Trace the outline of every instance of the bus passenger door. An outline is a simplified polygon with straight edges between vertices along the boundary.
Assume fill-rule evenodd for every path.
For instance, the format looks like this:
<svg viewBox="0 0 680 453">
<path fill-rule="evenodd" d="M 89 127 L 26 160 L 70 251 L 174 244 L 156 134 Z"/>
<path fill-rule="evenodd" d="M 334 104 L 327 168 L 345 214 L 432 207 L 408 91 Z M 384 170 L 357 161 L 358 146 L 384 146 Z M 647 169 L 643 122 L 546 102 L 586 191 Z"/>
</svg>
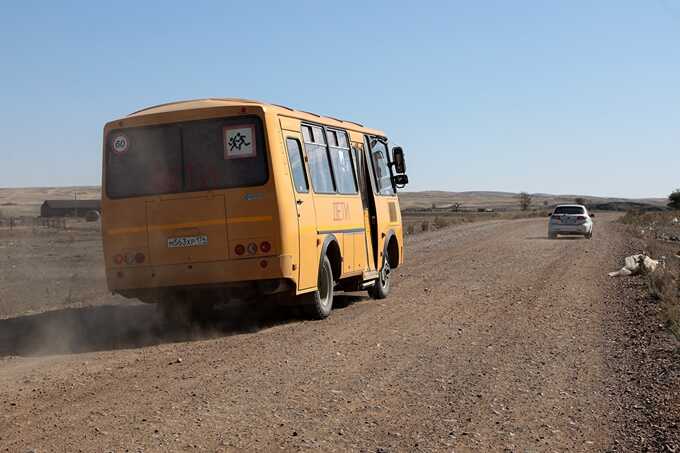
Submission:
<svg viewBox="0 0 680 453">
<path fill-rule="evenodd" d="M 356 173 L 363 206 L 364 240 L 365 261 L 367 265 L 365 270 L 377 270 L 374 253 L 377 241 L 377 235 L 376 214 L 375 205 L 372 193 L 371 182 L 369 175 L 369 169 L 366 161 L 363 144 L 359 143 L 352 143 L 353 156 L 356 167 Z"/>
<path fill-rule="evenodd" d="M 369 171 L 372 188 L 370 198 L 373 204 L 374 216 L 371 223 L 373 236 L 374 254 L 377 271 L 382 269 L 382 258 L 387 231 L 393 229 L 401 239 L 401 217 L 398 207 L 398 199 L 391 180 L 390 158 L 388 152 L 387 142 L 384 138 L 376 137 L 366 137 L 366 150 L 365 155 Z"/>
<path fill-rule="evenodd" d="M 299 133 L 285 130 L 287 151 L 295 197 L 293 201 L 296 205 L 298 230 L 299 256 L 298 271 L 298 291 L 316 287 L 319 267 L 317 248 L 317 234 L 316 219 L 313 196 L 309 192 L 309 181 L 306 170 L 306 157 L 302 150 L 302 141 Z"/>
</svg>

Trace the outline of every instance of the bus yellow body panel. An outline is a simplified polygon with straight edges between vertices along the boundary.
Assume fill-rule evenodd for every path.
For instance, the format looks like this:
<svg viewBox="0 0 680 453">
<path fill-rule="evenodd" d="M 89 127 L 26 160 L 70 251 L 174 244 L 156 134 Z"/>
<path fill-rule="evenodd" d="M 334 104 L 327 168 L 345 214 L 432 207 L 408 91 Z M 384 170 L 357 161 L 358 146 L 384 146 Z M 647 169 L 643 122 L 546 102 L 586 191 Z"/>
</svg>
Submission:
<svg viewBox="0 0 680 453">
<path fill-rule="evenodd" d="M 167 104 L 143 110 L 106 124 L 104 131 L 102 190 L 102 227 L 107 283 L 111 291 L 145 300 L 150 291 L 169 288 L 246 286 L 259 282 L 285 281 L 287 290 L 297 295 L 316 290 L 321 254 L 333 255 L 335 281 L 361 283 L 375 279 L 383 264 L 382 257 L 389 246 L 393 268 L 403 262 L 403 235 L 398 198 L 394 192 L 376 194 L 377 178 L 367 150 L 386 142 L 382 132 L 343 121 L 258 102 L 233 99 L 210 99 Z M 316 190 L 317 170 L 325 146 L 336 192 Z M 355 190 L 339 193 L 342 184 L 350 188 L 353 173 Z M 321 139 L 308 137 L 321 131 L 328 136 Z M 291 154 L 297 151 L 301 155 L 296 164 Z M 307 191 L 301 181 L 307 180 Z"/>
</svg>

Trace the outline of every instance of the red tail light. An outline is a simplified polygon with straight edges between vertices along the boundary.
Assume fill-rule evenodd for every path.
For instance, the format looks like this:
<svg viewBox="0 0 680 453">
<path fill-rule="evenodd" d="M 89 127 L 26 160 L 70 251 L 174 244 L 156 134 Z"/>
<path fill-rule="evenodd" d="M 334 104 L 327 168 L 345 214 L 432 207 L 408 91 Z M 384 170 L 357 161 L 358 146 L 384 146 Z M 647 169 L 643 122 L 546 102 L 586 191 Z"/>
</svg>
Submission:
<svg viewBox="0 0 680 453">
<path fill-rule="evenodd" d="M 271 246 L 270 242 L 267 241 L 263 241 L 260 245 L 260 249 L 262 253 L 268 253 L 270 250 L 271 252 Z"/>
<path fill-rule="evenodd" d="M 115 256 L 114 259 L 115 264 L 120 265 L 123 263 L 124 259 L 125 258 L 121 255 L 119 254 Z"/>
<path fill-rule="evenodd" d="M 245 247 L 241 244 L 239 244 L 235 246 L 234 250 L 235 254 L 240 256 L 244 254 L 245 252 Z"/>
<path fill-rule="evenodd" d="M 137 264 L 141 264 L 145 262 L 145 255 L 142 253 L 140 252 L 135 255 L 135 260 Z"/>
</svg>

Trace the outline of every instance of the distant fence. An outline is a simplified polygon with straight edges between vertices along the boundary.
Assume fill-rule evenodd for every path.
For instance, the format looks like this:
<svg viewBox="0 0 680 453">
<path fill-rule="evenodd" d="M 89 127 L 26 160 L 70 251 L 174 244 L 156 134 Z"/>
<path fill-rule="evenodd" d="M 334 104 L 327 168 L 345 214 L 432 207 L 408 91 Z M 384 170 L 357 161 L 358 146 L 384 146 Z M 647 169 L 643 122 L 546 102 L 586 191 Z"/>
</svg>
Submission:
<svg viewBox="0 0 680 453">
<path fill-rule="evenodd" d="M 0 218 L 0 228 L 7 230 L 12 231 L 21 227 L 31 227 L 34 229 L 56 229 L 65 230 L 67 229 L 66 218 L 59 218 L 33 217 L 23 216 L 21 217 L 8 217 Z"/>
<path fill-rule="evenodd" d="M 0 218 L 0 227 L 11 230 L 18 226 L 18 219 L 13 217 L 6 217 L 4 218 Z"/>
<path fill-rule="evenodd" d="M 67 228 L 66 223 L 66 218 L 60 217 L 37 217 L 33 219 L 33 224 L 34 228 L 40 228 L 65 229 Z"/>
</svg>

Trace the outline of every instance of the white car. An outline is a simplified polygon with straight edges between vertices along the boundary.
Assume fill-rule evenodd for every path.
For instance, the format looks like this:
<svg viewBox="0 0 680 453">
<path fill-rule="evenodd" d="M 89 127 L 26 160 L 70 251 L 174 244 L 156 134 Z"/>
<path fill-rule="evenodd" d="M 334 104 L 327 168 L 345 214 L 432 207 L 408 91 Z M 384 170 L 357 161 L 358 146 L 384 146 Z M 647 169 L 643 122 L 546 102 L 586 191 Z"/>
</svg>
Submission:
<svg viewBox="0 0 680 453">
<path fill-rule="evenodd" d="M 548 231 L 548 237 L 553 240 L 559 235 L 581 235 L 588 239 L 592 238 L 593 230 L 593 222 L 592 218 L 595 214 L 589 214 L 584 205 L 557 205 L 550 216 Z"/>
</svg>

